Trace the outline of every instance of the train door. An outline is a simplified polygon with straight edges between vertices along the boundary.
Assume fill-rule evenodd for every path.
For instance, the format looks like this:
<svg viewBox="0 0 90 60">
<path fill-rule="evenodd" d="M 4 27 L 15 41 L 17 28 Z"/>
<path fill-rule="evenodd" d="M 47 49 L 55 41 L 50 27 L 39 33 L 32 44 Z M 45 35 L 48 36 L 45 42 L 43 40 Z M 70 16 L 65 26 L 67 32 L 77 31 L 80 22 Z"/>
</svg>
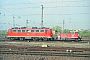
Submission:
<svg viewBox="0 0 90 60">
<path fill-rule="evenodd" d="M 47 38 L 48 34 L 48 30 L 45 30 L 45 35 Z"/>
<path fill-rule="evenodd" d="M 12 34 L 12 29 L 9 29 L 7 35 L 7 36 L 11 36 Z"/>
<path fill-rule="evenodd" d="M 71 33 L 71 37 L 74 37 L 74 33 L 75 34 L 73 30 Z"/>
<path fill-rule="evenodd" d="M 52 30 L 51 29 L 47 29 L 45 30 L 45 34 L 47 37 L 51 37 L 52 35 Z"/>
</svg>

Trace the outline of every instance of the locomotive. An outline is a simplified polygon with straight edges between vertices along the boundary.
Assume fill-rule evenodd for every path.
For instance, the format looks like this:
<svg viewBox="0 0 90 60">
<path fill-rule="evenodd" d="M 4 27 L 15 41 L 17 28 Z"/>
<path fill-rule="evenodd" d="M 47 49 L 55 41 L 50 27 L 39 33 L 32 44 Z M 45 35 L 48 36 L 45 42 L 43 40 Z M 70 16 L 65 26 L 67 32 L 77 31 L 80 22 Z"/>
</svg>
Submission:
<svg viewBox="0 0 90 60">
<path fill-rule="evenodd" d="M 53 35 L 52 30 L 53 29 L 44 27 L 42 28 L 33 27 L 31 28 L 24 27 L 18 28 L 19 27 L 16 27 L 8 29 L 7 38 L 11 40 L 15 40 L 13 39 L 17 40 L 15 39 L 22 40 L 28 39 L 31 40 L 53 40 Z"/>
<path fill-rule="evenodd" d="M 80 38 L 79 34 L 77 30 L 73 30 L 68 33 L 62 33 L 58 32 L 58 34 L 57 39 L 60 40 L 81 40 L 81 36 Z"/>
</svg>

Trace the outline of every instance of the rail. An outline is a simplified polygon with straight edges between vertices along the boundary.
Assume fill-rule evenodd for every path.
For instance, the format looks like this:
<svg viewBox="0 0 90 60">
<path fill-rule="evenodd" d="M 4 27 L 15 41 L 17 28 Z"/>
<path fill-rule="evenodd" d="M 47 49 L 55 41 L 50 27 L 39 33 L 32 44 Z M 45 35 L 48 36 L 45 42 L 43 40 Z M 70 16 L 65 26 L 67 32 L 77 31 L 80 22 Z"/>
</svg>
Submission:
<svg viewBox="0 0 90 60">
<path fill-rule="evenodd" d="M 79 57 L 90 57 L 90 54 L 89 53 L 85 53 L 81 52 L 83 53 L 79 52 L 74 53 L 76 52 L 62 52 L 50 51 L 24 51 L 12 50 L 0 50 L 0 54 L 15 54 L 19 55 L 17 54 L 22 55 L 36 55 L 49 56 L 66 56 Z"/>
</svg>

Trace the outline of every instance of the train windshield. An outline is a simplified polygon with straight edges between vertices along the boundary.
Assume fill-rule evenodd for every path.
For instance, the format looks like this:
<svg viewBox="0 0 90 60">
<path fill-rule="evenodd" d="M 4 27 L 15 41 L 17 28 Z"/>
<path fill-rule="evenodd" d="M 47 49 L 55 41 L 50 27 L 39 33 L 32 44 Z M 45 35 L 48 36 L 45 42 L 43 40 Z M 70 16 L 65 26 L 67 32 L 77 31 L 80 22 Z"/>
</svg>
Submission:
<svg viewBox="0 0 90 60">
<path fill-rule="evenodd" d="M 72 31 L 73 36 L 74 34 L 74 32 Z"/>
</svg>

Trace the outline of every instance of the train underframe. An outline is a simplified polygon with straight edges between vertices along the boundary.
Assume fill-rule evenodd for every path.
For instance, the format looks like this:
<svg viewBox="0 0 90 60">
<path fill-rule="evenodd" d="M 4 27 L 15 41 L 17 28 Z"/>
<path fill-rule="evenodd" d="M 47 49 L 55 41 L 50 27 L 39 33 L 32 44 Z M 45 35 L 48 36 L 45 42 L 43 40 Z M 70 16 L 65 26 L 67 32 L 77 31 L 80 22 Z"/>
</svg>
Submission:
<svg viewBox="0 0 90 60">
<path fill-rule="evenodd" d="M 7 37 L 8 39 L 13 40 L 26 40 L 33 41 L 37 41 L 41 40 L 42 41 L 46 40 L 47 41 L 54 40 L 54 38 L 52 37 Z"/>
<path fill-rule="evenodd" d="M 51 37 L 7 37 L 8 39 L 13 40 L 22 40 L 23 42 L 23 40 L 36 41 L 47 41 L 60 40 L 65 40 L 63 41 L 72 40 L 77 41 L 81 41 L 81 37 L 76 38 L 72 38 L 60 37 L 55 37 L 57 38 Z"/>
<path fill-rule="evenodd" d="M 55 39 L 60 40 L 70 40 L 81 41 L 81 37 L 78 36 L 78 38 L 74 38 L 62 37 L 58 37 Z"/>
</svg>

